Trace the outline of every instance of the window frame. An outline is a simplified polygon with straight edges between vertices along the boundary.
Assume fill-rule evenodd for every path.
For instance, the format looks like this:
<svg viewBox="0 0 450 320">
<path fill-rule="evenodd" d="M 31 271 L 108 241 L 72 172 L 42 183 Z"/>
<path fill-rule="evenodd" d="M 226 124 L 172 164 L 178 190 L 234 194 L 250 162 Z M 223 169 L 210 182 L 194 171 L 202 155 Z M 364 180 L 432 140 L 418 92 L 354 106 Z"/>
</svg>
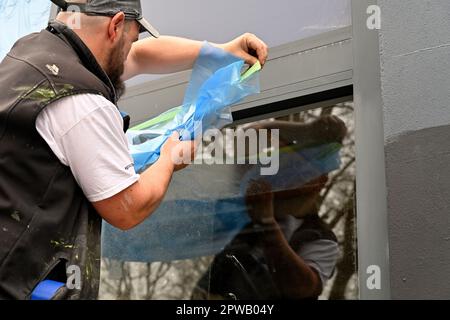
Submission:
<svg viewBox="0 0 450 320">
<path fill-rule="evenodd" d="M 377 5 L 377 0 L 352 0 L 353 57 L 355 121 L 356 154 L 357 216 L 358 260 L 360 299 L 369 300 L 386 300 L 391 299 L 389 252 L 386 173 L 385 168 L 383 110 L 381 87 L 380 53 L 379 36 L 378 30 L 369 30 L 367 26 L 367 8 L 371 5 Z M 371 289 L 367 286 L 371 278 L 370 266 L 379 266 L 381 289 Z"/>
<path fill-rule="evenodd" d="M 303 40 L 297 41 L 271 49 L 269 59 L 261 75 L 261 94 L 251 97 L 232 107 L 233 114 L 236 118 L 236 122 L 243 121 L 248 122 L 257 120 L 281 112 L 295 112 L 318 107 L 317 103 L 343 102 L 352 97 L 352 44 L 351 27 L 345 27 Z M 130 87 L 119 102 L 119 106 L 125 111 L 132 115 L 132 125 L 142 122 L 167 110 L 182 103 L 185 89 L 191 75 L 191 71 L 186 71 Z M 275 103 L 287 100 L 296 101 L 297 106 L 290 109 L 280 109 Z M 263 107 L 267 110 L 261 114 L 257 110 Z M 151 106 L 147 103 L 151 101 Z"/>
</svg>

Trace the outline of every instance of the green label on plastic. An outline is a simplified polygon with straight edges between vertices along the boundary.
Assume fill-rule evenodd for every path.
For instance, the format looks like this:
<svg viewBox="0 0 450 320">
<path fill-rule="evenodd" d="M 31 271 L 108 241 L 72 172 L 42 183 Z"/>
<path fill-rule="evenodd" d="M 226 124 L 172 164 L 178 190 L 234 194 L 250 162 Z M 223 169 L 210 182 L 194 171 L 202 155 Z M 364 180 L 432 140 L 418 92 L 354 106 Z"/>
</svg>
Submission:
<svg viewBox="0 0 450 320">
<path fill-rule="evenodd" d="M 243 74 L 241 78 L 241 82 L 244 81 L 250 77 L 255 73 L 261 70 L 262 68 L 260 63 L 259 61 L 257 62 Z"/>
</svg>

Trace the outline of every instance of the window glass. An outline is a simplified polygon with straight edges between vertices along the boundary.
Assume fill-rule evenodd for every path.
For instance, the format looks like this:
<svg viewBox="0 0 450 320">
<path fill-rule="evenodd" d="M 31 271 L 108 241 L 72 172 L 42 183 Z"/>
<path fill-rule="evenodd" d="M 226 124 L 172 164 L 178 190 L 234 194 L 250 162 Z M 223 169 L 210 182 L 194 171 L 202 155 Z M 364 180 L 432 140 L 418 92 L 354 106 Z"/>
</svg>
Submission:
<svg viewBox="0 0 450 320">
<path fill-rule="evenodd" d="M 262 2 L 258 0 L 244 0 L 213 1 L 195 0 L 186 1 L 180 0 L 167 1 L 161 0 L 154 0 L 150 1 L 142 1 L 144 14 L 147 18 L 162 34 L 186 37 L 191 39 L 204 40 L 219 43 L 227 42 L 246 32 L 254 33 L 266 42 L 271 48 L 322 33 L 351 25 L 351 13 L 350 0 L 283 0 Z M 162 76 L 141 76 L 129 81 L 128 85 L 135 85 Z"/>
<path fill-rule="evenodd" d="M 130 232 L 121 232 L 109 226 L 104 229 L 101 292 L 100 298 L 115 299 L 303 299 L 315 298 L 326 299 L 353 299 L 358 297 L 356 261 L 355 206 L 355 162 L 353 108 L 352 101 L 297 113 L 281 114 L 277 117 L 224 129 L 202 143 L 203 158 L 200 164 L 195 164 L 176 174 L 163 204 L 145 223 Z"/>
<path fill-rule="evenodd" d="M 2 60 L 9 51 L 15 42 L 22 37 L 33 32 L 39 31 L 47 25 L 50 15 L 51 1 L 45 0 L 0 0 L 0 30 L 2 30 L 2 35 L 0 39 L 0 60 Z"/>
</svg>

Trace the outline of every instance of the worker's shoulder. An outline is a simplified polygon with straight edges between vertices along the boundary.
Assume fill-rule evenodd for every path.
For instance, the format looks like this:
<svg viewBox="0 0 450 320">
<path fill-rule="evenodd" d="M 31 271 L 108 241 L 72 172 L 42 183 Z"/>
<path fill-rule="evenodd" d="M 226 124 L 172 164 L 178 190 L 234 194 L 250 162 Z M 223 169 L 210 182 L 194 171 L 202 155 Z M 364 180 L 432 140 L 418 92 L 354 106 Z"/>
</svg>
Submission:
<svg viewBox="0 0 450 320">
<path fill-rule="evenodd" d="M 75 49 L 63 40 L 47 30 L 44 30 L 39 33 L 33 33 L 18 40 L 5 58 L 5 64 L 0 65 L 0 71 L 5 71 L 5 78 L 9 78 L 14 79 L 19 74 L 26 75 L 28 82 L 32 82 L 36 83 L 45 79 L 51 87 L 59 93 L 71 92 L 86 93 L 96 93 L 108 96 L 110 90 L 105 83 L 101 80 L 89 69 L 84 65 Z M 15 72 L 6 72 L 11 70 Z"/>
<path fill-rule="evenodd" d="M 100 110 L 102 114 L 108 113 L 120 118 L 120 114 L 115 105 L 101 95 L 93 94 L 78 94 L 65 97 L 57 101 L 52 103 L 45 109 L 45 113 L 50 117 L 65 122 L 67 126 L 75 124 L 90 116 L 98 114 Z"/>
<path fill-rule="evenodd" d="M 73 131 L 74 128 L 91 127 L 95 126 L 97 131 L 101 127 L 116 127 L 121 131 L 123 125 L 121 116 L 116 106 L 102 96 L 93 94 L 79 94 L 71 96 L 65 97 L 50 104 L 41 112 L 36 120 L 36 127 L 44 131 L 51 127 L 54 137 L 63 137 L 68 133 Z M 76 131 L 81 134 L 89 135 L 89 130 L 81 131 Z"/>
</svg>

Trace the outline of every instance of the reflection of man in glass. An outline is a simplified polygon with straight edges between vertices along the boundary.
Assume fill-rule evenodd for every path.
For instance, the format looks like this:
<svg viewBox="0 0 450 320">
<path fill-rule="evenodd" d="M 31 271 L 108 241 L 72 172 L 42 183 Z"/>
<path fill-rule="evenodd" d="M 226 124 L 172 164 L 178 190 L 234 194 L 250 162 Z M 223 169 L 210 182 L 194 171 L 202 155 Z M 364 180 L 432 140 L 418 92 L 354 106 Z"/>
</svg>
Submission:
<svg viewBox="0 0 450 320">
<path fill-rule="evenodd" d="M 320 193 L 328 181 L 328 173 L 319 161 L 326 161 L 326 152 L 331 146 L 342 143 L 347 131 L 343 122 L 335 116 L 325 116 L 309 124 L 303 124 L 284 121 L 278 121 L 256 124 L 254 128 L 280 129 L 280 151 L 290 148 L 291 152 L 281 164 L 280 173 L 275 177 L 249 177 L 248 171 L 245 200 L 252 223 L 245 227 L 221 253 L 216 256 L 209 270 L 199 282 L 193 294 L 194 299 L 298 299 L 317 298 L 321 293 L 326 282 L 332 276 L 338 256 L 338 245 L 335 235 L 319 217 Z M 307 173 L 298 169 L 301 165 L 309 168 Z M 312 160 L 311 153 L 317 157 Z"/>
</svg>

